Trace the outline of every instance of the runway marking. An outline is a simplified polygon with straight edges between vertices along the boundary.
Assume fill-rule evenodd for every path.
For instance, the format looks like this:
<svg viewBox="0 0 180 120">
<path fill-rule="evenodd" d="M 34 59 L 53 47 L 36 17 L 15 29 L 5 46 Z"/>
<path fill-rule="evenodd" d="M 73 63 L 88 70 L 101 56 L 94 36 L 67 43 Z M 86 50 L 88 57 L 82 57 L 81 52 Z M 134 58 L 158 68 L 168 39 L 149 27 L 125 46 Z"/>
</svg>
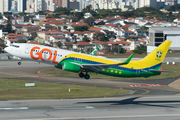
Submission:
<svg viewBox="0 0 180 120">
<path fill-rule="evenodd" d="M 0 78 L 18 78 L 27 77 L 31 77 L 29 76 L 0 76 Z"/>
<path fill-rule="evenodd" d="M 143 89 L 138 89 L 140 90 L 147 91 L 141 94 L 135 94 L 138 95 L 143 95 L 149 93 L 149 90 Z"/>
<path fill-rule="evenodd" d="M 137 87 L 146 86 L 153 87 L 158 86 L 162 86 L 162 84 L 134 84 L 132 85 L 126 85 L 129 87 Z"/>
<path fill-rule="evenodd" d="M 62 109 L 62 110 L 66 109 L 70 110 L 71 108 L 71 110 L 84 109 L 93 109 L 95 107 L 91 106 L 87 106 L 85 105 L 83 106 L 84 105 L 79 106 L 75 105 L 71 105 L 67 106 L 50 106 L 53 107 L 55 109 Z"/>
<path fill-rule="evenodd" d="M 175 102 L 174 104 L 172 100 L 171 102 L 173 103 L 168 103 L 167 101 L 163 101 L 166 103 L 148 103 L 142 104 L 144 103 L 138 105 L 148 105 L 146 104 L 153 105 L 174 105 L 178 104 L 179 106 L 180 102 Z"/>
<path fill-rule="evenodd" d="M 30 108 L 25 107 L 21 107 L 19 108 L 0 108 L 0 110 L 26 110 Z"/>
<path fill-rule="evenodd" d="M 29 77 L 36 78 L 40 78 L 44 76 L 31 76 Z"/>
<path fill-rule="evenodd" d="M 44 68 L 46 69 L 42 69 L 37 72 L 38 74 L 42 74 L 44 73 L 40 73 L 44 70 L 51 69 L 53 68 Z M 49 76 L 50 76 L 50 75 L 49 74 Z"/>
<path fill-rule="evenodd" d="M 171 117 L 180 116 L 180 114 L 161 114 L 157 115 L 137 115 L 123 116 L 104 116 L 90 117 L 74 117 L 60 118 L 41 118 L 39 119 L 46 120 L 61 120 L 62 119 L 67 120 L 71 120 L 86 119 L 105 119 L 110 118 L 108 119 L 119 118 L 133 118 L 138 117 L 139 118 L 154 117 Z M 31 120 L 36 120 L 34 119 L 28 119 Z"/>
</svg>

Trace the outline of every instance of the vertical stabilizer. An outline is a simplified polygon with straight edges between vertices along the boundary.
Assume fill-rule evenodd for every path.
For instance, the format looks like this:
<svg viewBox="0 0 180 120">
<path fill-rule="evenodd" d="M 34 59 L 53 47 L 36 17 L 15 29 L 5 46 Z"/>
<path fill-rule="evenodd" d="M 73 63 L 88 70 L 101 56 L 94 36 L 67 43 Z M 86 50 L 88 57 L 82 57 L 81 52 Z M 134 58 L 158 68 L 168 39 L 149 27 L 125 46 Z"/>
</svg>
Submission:
<svg viewBox="0 0 180 120">
<path fill-rule="evenodd" d="M 162 63 L 168 51 L 172 41 L 168 40 L 165 41 L 160 45 L 153 51 L 143 59 L 140 61 L 148 65 L 149 66 L 154 66 L 159 64 Z"/>
</svg>

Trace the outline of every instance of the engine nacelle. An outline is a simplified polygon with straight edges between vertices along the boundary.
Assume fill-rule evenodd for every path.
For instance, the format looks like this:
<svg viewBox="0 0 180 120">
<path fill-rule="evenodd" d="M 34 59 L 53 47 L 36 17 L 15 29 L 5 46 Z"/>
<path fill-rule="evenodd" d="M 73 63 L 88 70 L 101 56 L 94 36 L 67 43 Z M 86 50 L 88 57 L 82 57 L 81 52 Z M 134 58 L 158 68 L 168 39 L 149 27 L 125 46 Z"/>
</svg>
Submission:
<svg viewBox="0 0 180 120">
<path fill-rule="evenodd" d="M 79 72 L 81 68 L 79 65 L 71 64 L 73 63 L 64 62 L 62 68 L 63 70 L 75 72 Z"/>
</svg>

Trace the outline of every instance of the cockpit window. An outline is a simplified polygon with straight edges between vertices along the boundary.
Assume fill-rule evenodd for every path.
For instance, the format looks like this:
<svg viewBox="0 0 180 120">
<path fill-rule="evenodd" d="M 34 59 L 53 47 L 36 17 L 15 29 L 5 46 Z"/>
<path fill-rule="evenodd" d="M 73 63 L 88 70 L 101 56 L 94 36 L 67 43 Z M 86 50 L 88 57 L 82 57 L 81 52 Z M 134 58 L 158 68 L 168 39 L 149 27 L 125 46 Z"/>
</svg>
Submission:
<svg viewBox="0 0 180 120">
<path fill-rule="evenodd" d="M 19 46 L 17 45 L 11 45 L 14 47 L 19 48 Z"/>
</svg>

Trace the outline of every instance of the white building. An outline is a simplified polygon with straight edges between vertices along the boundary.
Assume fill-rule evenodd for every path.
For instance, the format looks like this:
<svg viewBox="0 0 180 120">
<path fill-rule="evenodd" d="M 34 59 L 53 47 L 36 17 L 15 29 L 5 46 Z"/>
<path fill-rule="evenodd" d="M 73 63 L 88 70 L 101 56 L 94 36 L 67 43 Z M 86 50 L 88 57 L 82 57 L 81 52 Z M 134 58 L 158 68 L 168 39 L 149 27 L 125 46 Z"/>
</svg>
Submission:
<svg viewBox="0 0 180 120">
<path fill-rule="evenodd" d="M 45 0 L 35 0 L 35 12 L 41 11 L 45 10 L 42 8 L 44 7 L 44 3 L 42 2 Z"/>
<path fill-rule="evenodd" d="M 13 0 L 12 3 L 11 9 L 13 9 L 17 10 L 17 0 Z"/>
<path fill-rule="evenodd" d="M 171 40 L 172 42 L 170 48 L 170 49 L 175 50 L 180 50 L 180 28 L 176 27 L 155 27 L 157 28 L 153 27 L 155 28 L 150 28 L 149 31 L 149 36 L 150 40 L 149 42 L 150 46 L 157 46 L 159 45 L 166 40 Z"/>
<path fill-rule="evenodd" d="M 55 3 L 53 3 L 53 0 L 45 0 L 44 3 L 44 10 L 48 10 L 53 11 L 57 8 L 56 7 Z"/>
<path fill-rule="evenodd" d="M 0 0 L 0 9 L 1 15 L 4 11 L 3 4 L 4 4 L 4 0 Z"/>
<path fill-rule="evenodd" d="M 23 0 L 18 0 L 17 5 L 18 3 L 17 8 L 18 8 L 17 11 L 22 12 L 23 12 Z"/>
<path fill-rule="evenodd" d="M 10 1 L 8 0 L 4 0 L 3 9 L 4 7 L 4 12 L 8 12 L 9 10 L 9 5 Z"/>
<path fill-rule="evenodd" d="M 84 9 L 85 7 L 85 5 L 84 0 L 77 0 L 79 3 L 79 9 L 80 11 Z"/>
<path fill-rule="evenodd" d="M 0 11 L 1 13 L 6 12 L 10 11 L 9 10 L 9 0 L 0 0 Z"/>
</svg>

